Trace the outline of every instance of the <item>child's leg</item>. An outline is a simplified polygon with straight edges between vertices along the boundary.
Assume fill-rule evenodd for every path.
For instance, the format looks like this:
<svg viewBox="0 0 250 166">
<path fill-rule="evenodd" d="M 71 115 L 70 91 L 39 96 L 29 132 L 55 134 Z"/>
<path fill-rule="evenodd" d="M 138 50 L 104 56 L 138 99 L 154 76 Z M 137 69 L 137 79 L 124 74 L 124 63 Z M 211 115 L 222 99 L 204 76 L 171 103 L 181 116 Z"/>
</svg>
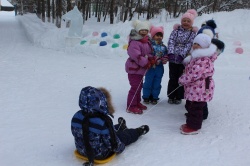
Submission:
<svg viewBox="0 0 250 166">
<path fill-rule="evenodd" d="M 143 125 L 135 129 L 128 129 L 121 131 L 116 132 L 117 135 L 121 142 L 125 144 L 125 146 L 126 146 L 132 143 L 137 141 L 139 137 L 146 134 L 149 130 L 149 126 L 145 125 Z"/>
<path fill-rule="evenodd" d="M 207 101 L 205 105 L 203 108 L 203 120 L 207 119 L 208 115 L 208 110 Z"/>
<path fill-rule="evenodd" d="M 174 90 L 179 86 L 178 81 L 178 64 L 173 63 L 169 63 L 169 78 L 168 87 L 167 94 L 170 96 L 167 96 L 171 99 L 175 99 L 177 95 L 177 89 L 175 92 Z"/>
<path fill-rule="evenodd" d="M 154 69 L 152 68 L 150 68 L 147 72 L 145 76 L 145 80 L 143 84 L 143 94 L 142 98 L 144 99 L 148 99 L 151 93 L 152 86 L 154 77 Z"/>
<path fill-rule="evenodd" d="M 164 69 L 163 65 L 158 65 L 157 67 L 156 65 L 155 71 L 155 75 L 153 83 L 153 87 L 152 91 L 153 99 L 157 100 L 159 99 L 159 95 L 161 90 L 162 85 L 161 87 L 162 78 L 164 73 Z"/>
<path fill-rule="evenodd" d="M 121 142 L 125 144 L 125 146 L 126 146 L 132 143 L 137 141 L 140 135 L 139 134 L 137 130 L 135 129 L 127 129 L 123 131 L 119 131 L 118 130 L 117 135 Z"/>
<path fill-rule="evenodd" d="M 137 106 L 141 101 L 141 93 L 143 85 L 143 77 L 144 76 L 140 75 L 140 82 L 142 82 L 138 85 L 138 89 L 136 94 L 137 98 Z"/>
<path fill-rule="evenodd" d="M 130 88 L 127 99 L 127 108 L 134 107 L 136 107 L 138 102 L 141 102 L 139 101 L 138 100 L 138 93 L 139 95 L 141 94 L 142 82 L 143 76 L 141 75 L 132 74 L 128 74 L 128 77 L 131 88 Z M 140 97 L 141 99 L 141 96 Z"/>
<path fill-rule="evenodd" d="M 184 86 L 180 87 L 179 87 L 176 94 L 176 99 L 179 100 L 184 99 Z M 179 79 L 183 73 L 183 72 L 185 68 L 183 64 L 178 64 L 178 71 L 177 69 L 178 74 L 177 72 L 178 79 L 179 81 Z M 179 82 L 177 86 L 178 88 L 179 84 Z"/>
<path fill-rule="evenodd" d="M 188 115 L 186 121 L 187 126 L 193 129 L 197 130 L 201 128 L 203 119 L 203 107 L 204 107 L 206 102 L 202 102 L 188 101 L 187 99 L 186 104 L 186 106 L 185 106 L 188 112 Z"/>
</svg>

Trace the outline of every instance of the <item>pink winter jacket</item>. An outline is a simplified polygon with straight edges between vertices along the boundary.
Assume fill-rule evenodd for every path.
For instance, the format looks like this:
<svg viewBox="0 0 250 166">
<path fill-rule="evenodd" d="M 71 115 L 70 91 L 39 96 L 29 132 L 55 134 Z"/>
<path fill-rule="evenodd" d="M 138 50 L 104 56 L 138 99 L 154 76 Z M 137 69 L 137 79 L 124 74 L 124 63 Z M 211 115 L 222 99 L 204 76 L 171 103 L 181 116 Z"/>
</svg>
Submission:
<svg viewBox="0 0 250 166">
<path fill-rule="evenodd" d="M 128 74 L 132 74 L 145 75 L 145 73 L 147 69 L 147 65 L 149 61 L 148 62 L 148 57 L 153 57 L 152 52 L 152 47 L 149 41 L 148 40 L 143 42 L 140 40 L 136 40 L 130 39 L 130 40 L 127 52 L 129 56 L 127 60 L 125 65 L 125 69 Z"/>
<path fill-rule="evenodd" d="M 201 49 L 197 49 L 192 51 L 190 56 L 184 59 L 183 63 L 186 65 L 184 74 L 179 78 L 179 83 L 183 85 L 185 90 L 184 96 L 186 100 L 193 101 L 207 102 L 212 100 L 215 86 L 214 81 L 212 77 L 214 73 L 214 66 L 213 62 L 217 59 L 217 51 L 216 53 L 217 48 L 214 44 L 210 44 L 209 48 Z"/>
</svg>

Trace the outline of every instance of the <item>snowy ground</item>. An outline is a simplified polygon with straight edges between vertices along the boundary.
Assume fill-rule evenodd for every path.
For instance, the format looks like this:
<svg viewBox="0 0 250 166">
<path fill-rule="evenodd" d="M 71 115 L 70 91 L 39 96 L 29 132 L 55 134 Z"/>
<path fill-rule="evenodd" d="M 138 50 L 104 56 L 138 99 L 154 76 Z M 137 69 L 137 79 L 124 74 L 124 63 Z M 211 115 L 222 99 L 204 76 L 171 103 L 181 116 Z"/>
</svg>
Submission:
<svg viewBox="0 0 250 166">
<path fill-rule="evenodd" d="M 73 137 L 70 130 L 70 122 L 74 113 L 79 110 L 78 103 L 78 98 L 81 88 L 90 85 L 96 87 L 103 86 L 110 90 L 113 98 L 113 102 L 116 108 L 115 121 L 121 116 L 125 118 L 129 127 L 136 127 L 147 123 L 150 127 L 150 132 L 135 143 L 127 147 L 125 151 L 109 163 L 104 165 L 115 166 L 152 166 L 156 165 L 171 166 L 250 166 L 250 160 L 247 156 L 250 152 L 250 115 L 249 111 L 250 103 L 250 23 L 249 17 L 250 10 L 237 10 L 232 12 L 223 12 L 199 16 L 195 21 L 195 26 L 200 26 L 203 21 L 214 18 L 220 29 L 220 39 L 224 41 L 226 45 L 225 51 L 215 63 L 216 72 L 214 76 L 216 87 L 214 98 L 209 104 L 209 118 L 203 123 L 202 132 L 194 136 L 187 136 L 180 134 L 179 128 L 185 121 L 184 112 L 185 114 L 184 102 L 180 105 L 168 105 L 166 96 L 168 77 L 168 65 L 165 66 L 165 72 L 162 83 L 162 91 L 160 95 L 160 103 L 155 106 L 149 105 L 149 109 L 142 115 L 129 114 L 125 112 L 127 95 L 129 86 L 124 66 L 127 57 L 126 50 L 121 47 L 127 43 L 127 36 L 131 28 L 131 23 L 129 22 L 112 25 L 94 20 L 90 20 L 84 25 L 82 40 L 88 41 L 83 45 L 78 45 L 74 47 L 65 47 L 65 37 L 68 30 L 63 22 L 63 28 L 58 29 L 50 23 L 43 23 L 34 15 L 14 16 L 14 13 L 0 12 L 0 130 L 0 166 L 7 166 L 70 166 L 78 166 L 84 163 L 73 155 L 74 147 Z M 174 23 L 179 23 L 181 19 L 168 19 L 166 23 L 159 22 L 159 17 L 150 21 L 155 25 L 165 25 L 165 36 L 164 41 L 166 44 Z M 108 37 L 104 38 L 91 36 L 94 31 L 99 33 L 108 32 Z M 244 54 L 238 54 L 234 52 L 236 47 L 244 48 Z M 102 47 L 97 45 L 102 40 L 106 40 L 109 45 Z M 117 33 L 122 37 L 116 40 L 111 37 Z M 115 49 L 110 46 L 116 42 L 121 46 Z M 241 46 L 234 45 L 239 41 L 241 42 Z M 91 45 L 91 41 L 98 43 Z"/>
</svg>

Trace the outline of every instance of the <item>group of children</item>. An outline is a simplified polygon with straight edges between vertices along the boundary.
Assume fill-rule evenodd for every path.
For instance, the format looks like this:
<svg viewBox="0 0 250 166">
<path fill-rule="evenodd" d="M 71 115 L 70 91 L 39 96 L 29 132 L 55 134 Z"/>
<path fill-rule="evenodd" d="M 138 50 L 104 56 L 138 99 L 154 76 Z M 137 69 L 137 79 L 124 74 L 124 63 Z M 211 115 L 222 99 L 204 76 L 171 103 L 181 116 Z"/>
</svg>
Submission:
<svg viewBox="0 0 250 166">
<path fill-rule="evenodd" d="M 162 78 L 164 73 L 164 69 L 163 65 L 169 62 L 169 78 L 167 91 L 168 101 L 169 104 L 180 104 L 185 97 L 186 101 L 185 107 L 187 111 L 186 116 L 186 124 L 182 125 L 180 129 L 182 134 L 197 134 L 202 125 L 202 121 L 208 117 L 208 111 L 207 102 L 213 100 L 214 82 L 212 78 L 214 71 L 214 67 L 213 63 L 224 48 L 224 43 L 216 38 L 215 30 L 217 26 L 214 20 L 209 20 L 202 24 L 201 28 L 198 31 L 198 28 L 193 26 L 194 20 L 197 16 L 197 12 L 193 9 L 189 9 L 181 18 L 181 24 L 175 24 L 169 38 L 167 46 L 162 43 L 164 32 L 163 27 L 150 26 L 149 21 L 141 21 L 137 20 L 133 22 L 133 29 L 131 30 L 129 43 L 127 52 L 129 57 L 126 62 L 125 66 L 130 86 L 127 99 L 127 112 L 137 114 L 142 114 L 147 108 L 147 106 L 141 103 L 141 90 L 144 104 L 151 103 L 155 105 L 159 99 Z M 146 80 L 143 81 L 144 75 Z M 150 34 L 151 38 L 147 35 Z"/>
<path fill-rule="evenodd" d="M 212 100 L 214 91 L 214 82 L 212 77 L 214 73 L 214 62 L 219 54 L 223 51 L 225 46 L 223 42 L 215 38 L 216 23 L 212 20 L 207 21 L 198 32 L 198 28 L 193 26 L 194 19 L 197 17 L 197 12 L 191 8 L 181 17 L 181 24 L 175 24 L 173 30 L 170 35 L 167 46 L 163 44 L 164 29 L 162 26 L 158 27 L 153 26 L 147 21 L 141 21 L 137 20 L 133 21 L 133 29 L 131 30 L 127 52 L 129 56 L 125 65 L 125 69 L 128 74 L 128 78 L 130 86 L 127 99 L 127 112 L 137 114 L 141 114 L 148 108 L 141 103 L 141 90 L 143 93 L 142 97 L 145 104 L 153 103 L 154 105 L 158 102 L 161 89 L 161 83 L 164 72 L 164 64 L 169 63 L 168 104 L 180 104 L 182 99 L 186 99 L 185 107 L 187 111 L 186 116 L 186 123 L 180 126 L 181 133 L 189 135 L 198 133 L 201 128 L 203 120 L 207 118 L 208 114 L 207 102 Z M 141 136 L 145 134 L 149 131 L 149 126 L 145 125 L 134 129 L 127 128 L 126 121 L 122 117 L 118 118 L 118 124 L 114 126 L 111 117 L 113 117 L 114 110 L 109 92 L 103 88 L 96 88 L 88 86 L 82 89 L 79 100 L 80 111 L 76 112 L 71 121 L 71 130 L 75 140 L 75 145 L 78 153 L 88 158 L 88 162 L 83 165 L 93 166 L 95 159 L 103 160 L 108 158 L 114 154 L 122 153 L 126 146 L 136 141 Z M 144 75 L 146 80 L 143 81 Z"/>
</svg>

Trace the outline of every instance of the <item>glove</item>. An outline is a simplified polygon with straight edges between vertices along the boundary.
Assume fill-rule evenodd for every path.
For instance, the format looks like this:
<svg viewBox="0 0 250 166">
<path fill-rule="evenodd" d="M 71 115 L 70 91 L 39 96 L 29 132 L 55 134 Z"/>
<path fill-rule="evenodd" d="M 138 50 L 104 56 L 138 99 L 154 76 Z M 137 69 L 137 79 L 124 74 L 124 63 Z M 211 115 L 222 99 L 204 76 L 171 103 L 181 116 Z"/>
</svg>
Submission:
<svg viewBox="0 0 250 166">
<path fill-rule="evenodd" d="M 150 61 L 149 60 L 147 64 L 146 65 L 147 70 L 148 69 L 152 67 L 150 66 L 152 66 Z"/>
<path fill-rule="evenodd" d="M 155 57 L 149 57 L 148 59 L 151 64 L 152 65 L 156 64 L 156 60 Z"/>
<path fill-rule="evenodd" d="M 168 55 L 167 57 L 166 55 L 162 57 L 161 60 L 163 64 L 166 64 L 168 61 Z"/>
<path fill-rule="evenodd" d="M 155 57 L 150 57 L 149 56 L 148 61 L 147 67 L 149 68 L 153 66 L 154 67 L 156 63 Z"/>
<path fill-rule="evenodd" d="M 162 61 L 160 57 L 156 57 L 156 61 L 155 59 L 156 63 L 156 65 L 159 65 Z"/>
</svg>

